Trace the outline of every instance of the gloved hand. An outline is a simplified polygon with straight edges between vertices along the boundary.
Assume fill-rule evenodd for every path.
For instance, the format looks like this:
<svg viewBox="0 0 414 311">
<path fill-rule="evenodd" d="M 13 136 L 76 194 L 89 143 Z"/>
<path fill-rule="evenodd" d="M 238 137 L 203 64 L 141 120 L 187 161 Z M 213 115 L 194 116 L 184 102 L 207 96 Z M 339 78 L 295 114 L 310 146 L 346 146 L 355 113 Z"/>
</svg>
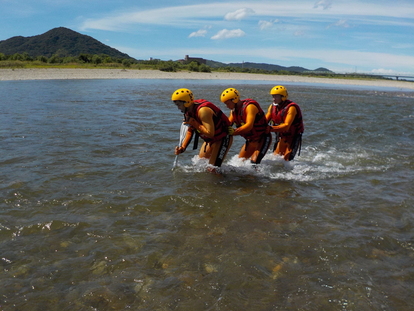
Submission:
<svg viewBox="0 0 414 311">
<path fill-rule="evenodd" d="M 229 126 L 228 129 L 228 133 L 229 135 L 233 135 L 235 130 L 232 126 Z"/>
</svg>

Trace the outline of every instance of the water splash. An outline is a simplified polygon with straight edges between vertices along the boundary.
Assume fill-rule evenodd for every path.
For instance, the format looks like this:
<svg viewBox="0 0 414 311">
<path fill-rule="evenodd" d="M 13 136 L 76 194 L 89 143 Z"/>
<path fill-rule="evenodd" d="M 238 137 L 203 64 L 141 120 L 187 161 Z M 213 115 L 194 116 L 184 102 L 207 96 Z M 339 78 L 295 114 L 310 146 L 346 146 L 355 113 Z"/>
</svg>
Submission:
<svg viewBox="0 0 414 311">
<path fill-rule="evenodd" d="M 302 155 L 296 157 L 294 161 L 288 162 L 284 160 L 281 156 L 275 155 L 269 152 L 263 159 L 261 164 L 257 165 L 239 158 L 238 155 L 234 155 L 227 160 L 218 171 L 220 173 L 237 176 L 244 175 L 256 176 L 262 178 L 304 182 L 334 178 L 360 173 L 382 171 L 389 169 L 391 164 L 389 159 L 382 158 L 373 151 L 362 150 L 357 148 L 352 148 L 345 150 L 338 150 L 333 147 L 327 150 L 322 150 L 313 146 L 308 146 L 302 151 Z M 198 173 L 205 172 L 212 168 L 206 159 L 200 159 L 196 154 L 191 160 L 191 165 L 179 165 L 182 170 L 187 173 Z"/>
</svg>

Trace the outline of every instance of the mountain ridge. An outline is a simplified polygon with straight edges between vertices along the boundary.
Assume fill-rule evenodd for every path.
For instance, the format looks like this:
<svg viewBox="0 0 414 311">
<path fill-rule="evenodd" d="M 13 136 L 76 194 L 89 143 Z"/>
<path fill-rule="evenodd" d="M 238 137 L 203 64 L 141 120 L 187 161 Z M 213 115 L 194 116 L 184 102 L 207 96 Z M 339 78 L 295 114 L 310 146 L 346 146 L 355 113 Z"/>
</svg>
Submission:
<svg viewBox="0 0 414 311">
<path fill-rule="evenodd" d="M 116 49 L 104 44 L 97 40 L 89 36 L 81 34 L 68 28 L 62 27 L 56 27 L 42 34 L 28 37 L 18 36 L 12 37 L 8 39 L 0 41 L 0 53 L 7 55 L 22 54 L 26 53 L 32 57 L 44 56 L 49 58 L 55 55 L 61 57 L 77 57 L 81 54 L 101 55 L 104 54 L 112 57 L 136 60 L 127 54 L 121 52 Z M 294 66 L 286 67 L 274 64 L 246 62 L 240 63 L 223 63 L 211 60 L 201 59 L 209 66 L 213 68 L 232 67 L 272 71 L 285 71 L 302 73 L 305 72 L 316 72 L 333 73 L 330 70 L 322 67 L 312 70 L 298 66 Z M 193 58 L 199 61 L 200 58 Z"/>
<path fill-rule="evenodd" d="M 264 70 L 273 71 L 281 71 L 283 70 L 291 72 L 297 72 L 301 73 L 306 72 L 316 72 L 333 73 L 332 71 L 326 68 L 322 67 L 312 70 L 303 67 L 297 66 L 293 66 L 287 67 L 273 64 L 263 63 L 246 62 L 240 63 L 232 63 L 226 64 L 218 62 L 212 61 L 207 60 L 207 65 L 214 68 L 221 67 L 234 67 L 243 68 Z"/>
<path fill-rule="evenodd" d="M 112 57 L 125 58 L 132 58 L 127 54 L 119 51 L 89 36 L 81 34 L 65 27 L 56 27 L 42 34 L 28 37 L 18 36 L 12 37 L 8 39 L 0 41 L 0 53 L 8 55 L 28 53 L 32 57 L 42 56 L 49 57 L 55 55 L 64 57 L 71 56 L 77 56 L 81 54 L 104 54 Z"/>
</svg>

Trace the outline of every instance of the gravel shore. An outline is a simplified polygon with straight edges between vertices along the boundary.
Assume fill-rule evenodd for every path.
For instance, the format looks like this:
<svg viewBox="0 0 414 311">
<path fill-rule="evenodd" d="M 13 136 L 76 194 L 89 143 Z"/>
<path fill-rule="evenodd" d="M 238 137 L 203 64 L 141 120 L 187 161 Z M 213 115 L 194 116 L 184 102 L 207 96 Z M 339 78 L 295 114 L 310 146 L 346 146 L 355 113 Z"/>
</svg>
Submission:
<svg viewBox="0 0 414 311">
<path fill-rule="evenodd" d="M 414 89 L 414 82 L 390 80 L 368 80 L 346 79 L 339 79 L 321 78 L 297 76 L 281 75 L 251 74 L 219 72 L 204 73 L 192 72 L 165 72 L 157 70 L 108 69 L 67 69 L 50 68 L 46 69 L 0 69 L 0 81 L 13 80 L 36 80 L 59 79 L 184 79 L 195 80 L 200 79 L 223 80 L 240 80 L 263 81 L 272 81 L 272 84 L 293 83 L 313 83 L 336 84 L 343 84 L 364 86 L 389 87 L 408 89 Z"/>
</svg>

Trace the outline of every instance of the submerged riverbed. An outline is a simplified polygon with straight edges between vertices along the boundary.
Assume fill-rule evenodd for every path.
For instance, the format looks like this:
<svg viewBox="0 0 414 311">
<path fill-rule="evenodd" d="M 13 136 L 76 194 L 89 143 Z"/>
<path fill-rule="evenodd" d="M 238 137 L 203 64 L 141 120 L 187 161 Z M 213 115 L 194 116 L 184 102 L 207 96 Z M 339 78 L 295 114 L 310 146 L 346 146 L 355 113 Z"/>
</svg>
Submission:
<svg viewBox="0 0 414 311">
<path fill-rule="evenodd" d="M 223 165 L 223 175 L 215 175 L 205 172 L 205 163 L 196 159 L 197 152 L 189 150 L 179 156 L 179 166 L 172 172 L 174 146 L 178 143 L 181 115 L 170 99 L 173 90 L 183 87 L 190 88 L 196 97 L 210 100 L 229 113 L 217 98 L 226 87 L 236 87 L 243 97 L 255 98 L 265 110 L 272 100 L 268 90 L 279 82 L 163 80 L 51 80 L 47 81 L 4 81 L 0 83 L 1 104 L 0 159 L 1 178 L 0 227 L 1 273 L 0 310 L 341 310 L 412 310 L 414 290 L 414 228 L 413 198 L 414 92 L 401 90 L 295 84 L 287 85 L 291 99 L 300 105 L 304 114 L 305 130 L 301 155 L 288 165 L 278 158 L 268 154 L 258 170 L 236 159 L 243 138 L 237 137 Z"/>
</svg>

